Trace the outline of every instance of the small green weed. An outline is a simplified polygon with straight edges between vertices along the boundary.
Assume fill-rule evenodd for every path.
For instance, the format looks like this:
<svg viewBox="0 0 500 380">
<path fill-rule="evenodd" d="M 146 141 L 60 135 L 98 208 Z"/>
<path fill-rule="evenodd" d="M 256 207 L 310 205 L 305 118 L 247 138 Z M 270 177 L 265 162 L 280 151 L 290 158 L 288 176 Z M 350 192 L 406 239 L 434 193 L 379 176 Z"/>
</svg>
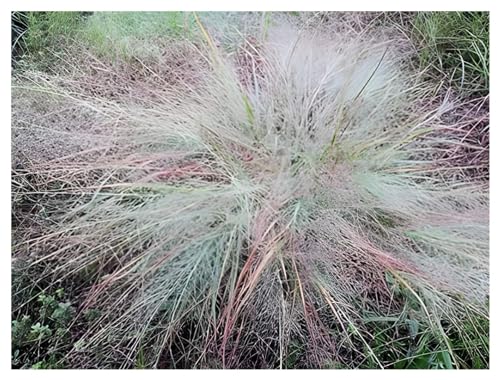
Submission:
<svg viewBox="0 0 500 380">
<path fill-rule="evenodd" d="M 65 301 L 64 289 L 59 288 L 52 294 L 40 293 L 33 306 L 31 315 L 24 315 L 12 321 L 12 366 L 15 368 L 60 368 L 64 366 L 62 356 L 61 347 L 67 346 L 71 341 L 71 335 L 69 331 L 69 327 L 74 315 L 75 309 L 71 306 L 71 302 Z"/>
</svg>

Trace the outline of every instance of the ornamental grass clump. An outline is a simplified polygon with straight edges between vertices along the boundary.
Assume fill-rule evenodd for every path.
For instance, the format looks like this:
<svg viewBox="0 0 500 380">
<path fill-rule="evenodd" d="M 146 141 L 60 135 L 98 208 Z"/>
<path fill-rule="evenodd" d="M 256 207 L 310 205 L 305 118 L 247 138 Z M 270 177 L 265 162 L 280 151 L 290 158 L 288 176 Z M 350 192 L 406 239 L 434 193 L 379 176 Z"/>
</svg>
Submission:
<svg viewBox="0 0 500 380">
<path fill-rule="evenodd" d="M 67 356 L 79 367 L 266 368 L 392 366 L 395 359 L 376 345 L 377 333 L 371 328 L 374 321 L 391 321 L 389 328 L 399 332 L 386 345 L 396 347 L 396 342 L 429 333 L 446 366 L 467 366 L 464 352 L 477 350 L 472 336 L 463 333 L 467 348 L 457 352 L 450 335 L 465 322 L 488 317 L 488 187 L 461 175 L 461 167 L 440 164 L 442 149 L 458 149 L 464 144 L 459 124 L 447 123 L 449 112 L 460 106 L 448 97 L 437 99 L 434 88 L 406 66 L 395 41 L 342 36 L 326 38 L 320 34 L 285 26 L 270 28 L 261 40 L 246 39 L 239 55 L 225 55 L 198 20 L 205 42 L 189 51 L 198 57 L 200 75 L 194 84 L 187 77 L 173 85 L 162 85 L 157 97 L 141 104 L 124 95 L 111 98 L 85 93 L 72 78 L 30 75 L 36 90 L 95 113 L 106 128 L 95 141 L 95 148 L 37 165 L 35 171 L 47 179 L 43 184 L 60 202 L 49 232 L 27 243 L 46 247 L 33 261 L 49 263 L 63 279 L 85 272 L 89 283 L 78 312 L 94 308 L 102 312 Z M 245 67 L 236 66 L 244 54 Z"/>
</svg>

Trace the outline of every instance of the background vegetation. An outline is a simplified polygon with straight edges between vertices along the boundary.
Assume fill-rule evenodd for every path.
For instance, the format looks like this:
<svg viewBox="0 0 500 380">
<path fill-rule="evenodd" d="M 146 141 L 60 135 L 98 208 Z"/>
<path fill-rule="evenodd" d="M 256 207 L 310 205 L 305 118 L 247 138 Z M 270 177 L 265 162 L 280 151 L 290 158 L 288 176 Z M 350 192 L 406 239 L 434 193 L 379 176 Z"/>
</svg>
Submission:
<svg viewBox="0 0 500 380">
<path fill-rule="evenodd" d="M 419 59 L 423 65 L 430 65 L 443 76 L 451 81 L 465 93 L 484 95 L 488 93 L 489 87 L 489 14 L 485 12 L 433 12 L 429 13 L 420 13 L 415 17 L 413 32 L 417 41 L 421 47 L 419 51 Z"/>
</svg>

